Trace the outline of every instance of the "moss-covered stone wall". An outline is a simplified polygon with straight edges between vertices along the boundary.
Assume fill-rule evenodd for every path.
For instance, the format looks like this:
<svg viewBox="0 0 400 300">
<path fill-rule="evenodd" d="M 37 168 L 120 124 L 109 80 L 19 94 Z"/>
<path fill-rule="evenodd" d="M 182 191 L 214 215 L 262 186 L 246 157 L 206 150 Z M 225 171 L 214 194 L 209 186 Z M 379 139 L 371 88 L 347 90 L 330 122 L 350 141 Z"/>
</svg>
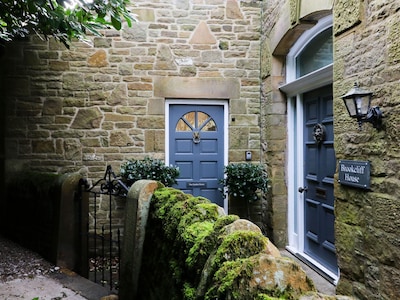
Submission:
<svg viewBox="0 0 400 300">
<path fill-rule="evenodd" d="M 261 232 L 260 228 L 254 224 L 235 215 L 225 215 L 222 208 L 201 197 L 194 197 L 171 188 L 160 188 L 155 190 L 151 201 L 145 236 L 138 286 L 137 299 L 273 299 L 281 297 L 288 299 L 298 299 L 301 294 L 315 290 L 313 284 L 306 276 L 303 270 L 295 262 L 288 258 L 281 257 L 278 250 Z"/>
<path fill-rule="evenodd" d="M 399 233 L 400 223 L 398 217 L 400 213 L 400 158 L 399 154 L 400 106 L 399 94 L 400 62 L 399 32 L 400 24 L 399 2 L 395 0 L 377 1 L 342 0 L 335 2 L 334 13 L 334 98 L 335 147 L 337 159 L 371 161 L 371 190 L 367 191 L 335 184 L 336 246 L 340 271 L 340 278 L 337 290 L 342 293 L 355 295 L 361 299 L 400 299 L 400 244 Z M 350 90 L 355 82 L 374 93 L 372 105 L 379 105 L 384 115 L 382 131 L 378 131 L 369 124 L 364 124 L 360 132 L 356 121 L 350 118 L 340 97 Z"/>
</svg>

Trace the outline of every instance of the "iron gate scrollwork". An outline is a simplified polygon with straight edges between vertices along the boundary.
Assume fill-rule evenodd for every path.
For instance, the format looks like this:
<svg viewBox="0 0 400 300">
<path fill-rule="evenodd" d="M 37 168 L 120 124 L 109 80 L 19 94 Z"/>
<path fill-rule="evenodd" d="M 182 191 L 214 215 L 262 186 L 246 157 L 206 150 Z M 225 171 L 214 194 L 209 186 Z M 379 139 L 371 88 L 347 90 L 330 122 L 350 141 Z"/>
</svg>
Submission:
<svg viewBox="0 0 400 300">
<path fill-rule="evenodd" d="M 90 187 L 86 181 L 84 184 L 85 188 L 84 192 L 88 196 L 89 208 L 88 215 L 91 215 L 92 225 L 91 227 L 87 221 L 86 228 L 84 235 L 86 235 L 86 247 L 87 269 L 86 274 L 82 274 L 97 283 L 107 286 L 112 290 L 117 291 L 119 283 L 119 270 L 121 242 L 121 232 L 119 227 L 115 228 L 113 217 L 116 198 L 126 199 L 129 189 L 113 171 L 111 166 L 108 165 L 103 178 L 100 179 Z M 104 205 L 102 206 L 108 208 L 108 216 L 104 219 L 99 219 L 99 208 L 102 201 L 108 201 L 108 207 Z M 85 219 L 89 220 L 89 216 Z"/>
</svg>

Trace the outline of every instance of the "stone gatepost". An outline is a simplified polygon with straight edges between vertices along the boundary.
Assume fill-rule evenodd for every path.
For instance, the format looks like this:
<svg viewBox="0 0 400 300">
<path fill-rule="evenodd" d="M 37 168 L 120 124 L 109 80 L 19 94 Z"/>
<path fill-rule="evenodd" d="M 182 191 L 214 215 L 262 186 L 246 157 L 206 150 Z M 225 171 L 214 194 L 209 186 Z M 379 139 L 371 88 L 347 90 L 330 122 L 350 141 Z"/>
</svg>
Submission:
<svg viewBox="0 0 400 300">
<path fill-rule="evenodd" d="M 135 299 L 136 293 L 138 288 L 137 284 L 140 271 L 142 255 L 143 245 L 145 237 L 145 229 L 148 217 L 151 199 L 154 191 L 162 186 L 162 184 L 156 181 L 150 180 L 139 180 L 133 184 L 128 193 L 126 201 L 125 216 L 124 238 L 122 247 L 120 271 L 120 286 L 119 295 L 120 299 Z"/>
</svg>

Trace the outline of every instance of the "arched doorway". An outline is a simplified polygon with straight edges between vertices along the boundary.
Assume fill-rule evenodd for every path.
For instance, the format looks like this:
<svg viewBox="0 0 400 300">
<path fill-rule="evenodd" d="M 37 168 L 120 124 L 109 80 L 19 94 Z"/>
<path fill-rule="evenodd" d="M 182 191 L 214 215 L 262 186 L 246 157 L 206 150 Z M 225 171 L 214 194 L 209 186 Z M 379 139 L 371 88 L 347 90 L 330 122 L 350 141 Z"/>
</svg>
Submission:
<svg viewBox="0 0 400 300">
<path fill-rule="evenodd" d="M 322 19 L 311 29 L 305 32 L 292 47 L 287 57 L 287 83 L 279 88 L 287 94 L 288 116 L 288 163 L 287 167 L 288 183 L 288 250 L 292 252 L 323 272 L 333 282 L 337 281 L 339 273 L 337 265 L 334 230 L 334 176 L 336 165 L 333 130 L 333 97 L 332 86 L 333 76 L 332 17 L 328 16 Z"/>
</svg>

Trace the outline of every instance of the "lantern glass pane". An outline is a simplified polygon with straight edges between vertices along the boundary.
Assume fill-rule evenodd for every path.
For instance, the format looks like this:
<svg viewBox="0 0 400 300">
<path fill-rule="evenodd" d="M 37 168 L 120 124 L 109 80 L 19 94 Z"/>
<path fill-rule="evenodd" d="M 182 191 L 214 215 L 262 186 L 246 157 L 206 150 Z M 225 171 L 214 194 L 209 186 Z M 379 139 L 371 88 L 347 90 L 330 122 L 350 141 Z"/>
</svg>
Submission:
<svg viewBox="0 0 400 300">
<path fill-rule="evenodd" d="M 370 105 L 370 96 L 366 95 L 361 97 L 360 104 L 359 109 L 360 107 L 359 113 L 363 116 L 367 115 Z"/>
<path fill-rule="evenodd" d="M 348 99 L 343 99 L 345 103 L 346 109 L 347 107 L 348 112 L 351 117 L 356 117 L 357 113 L 356 105 L 354 99 L 352 98 L 346 98 Z"/>
</svg>

